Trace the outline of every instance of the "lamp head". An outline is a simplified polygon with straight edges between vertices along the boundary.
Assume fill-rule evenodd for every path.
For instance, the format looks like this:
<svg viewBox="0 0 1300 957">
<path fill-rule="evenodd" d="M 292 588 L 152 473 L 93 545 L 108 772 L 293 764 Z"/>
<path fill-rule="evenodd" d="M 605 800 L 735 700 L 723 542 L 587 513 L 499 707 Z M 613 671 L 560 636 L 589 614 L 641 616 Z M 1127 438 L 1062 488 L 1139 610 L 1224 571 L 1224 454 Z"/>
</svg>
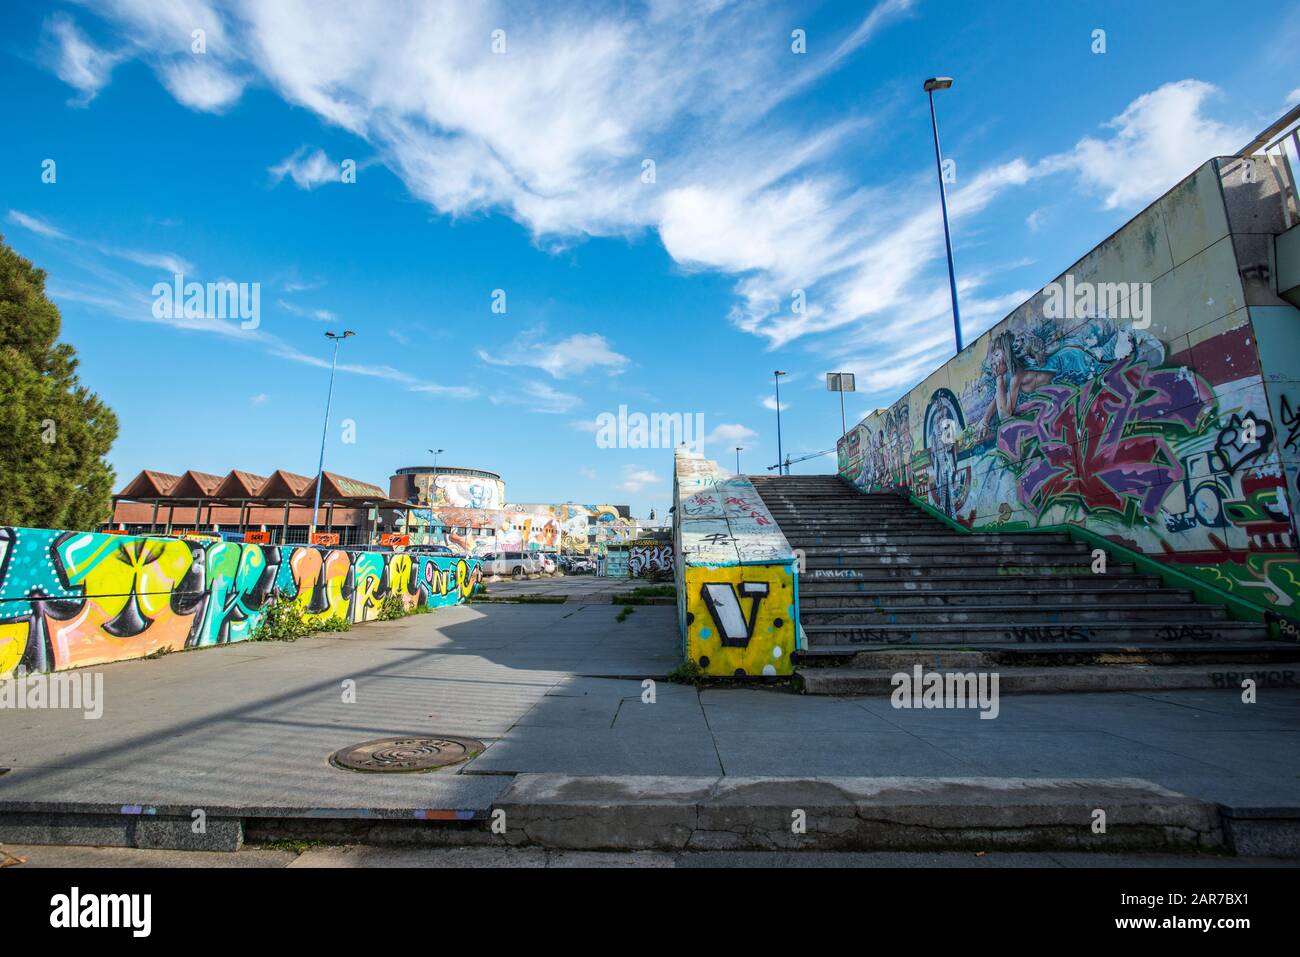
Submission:
<svg viewBox="0 0 1300 957">
<path fill-rule="evenodd" d="M 933 77 L 924 81 L 923 90 L 927 92 L 932 92 L 936 90 L 949 89 L 953 84 L 953 79 L 950 77 Z"/>
</svg>

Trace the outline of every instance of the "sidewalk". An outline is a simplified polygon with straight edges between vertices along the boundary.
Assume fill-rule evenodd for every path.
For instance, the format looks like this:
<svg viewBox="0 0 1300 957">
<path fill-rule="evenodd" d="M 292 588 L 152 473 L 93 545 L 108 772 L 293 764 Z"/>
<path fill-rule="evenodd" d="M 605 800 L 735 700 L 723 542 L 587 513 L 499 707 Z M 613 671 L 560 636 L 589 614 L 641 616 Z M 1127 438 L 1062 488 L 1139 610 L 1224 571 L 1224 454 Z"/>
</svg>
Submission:
<svg viewBox="0 0 1300 957">
<path fill-rule="evenodd" d="M 414 810 L 453 810 L 482 815 L 519 774 L 820 778 L 877 776 L 1141 778 L 1193 797 L 1243 808 L 1300 808 L 1300 690 L 1260 689 L 1258 703 L 1246 706 L 1235 691 L 1003 696 L 997 720 L 981 720 L 975 710 L 894 710 L 886 697 L 806 697 L 779 687 L 695 688 L 656 680 L 653 703 L 643 703 L 643 678 L 661 679 L 679 660 L 674 607 L 640 606 L 621 623 L 618 608 L 595 596 L 559 604 L 473 604 L 287 644 L 241 644 L 104 666 L 105 714 L 94 722 L 77 712 L 0 710 L 0 779 L 0 811 L 47 812 L 98 809 L 119 813 L 123 806 L 326 816 L 331 811 L 404 817 Z M 326 760 L 336 749 L 370 739 L 417 732 L 475 737 L 487 744 L 486 752 L 464 765 L 425 774 L 361 774 L 335 769 Z M 343 682 L 356 681 L 356 703 L 343 703 Z M 555 579 L 526 584 L 565 585 L 575 580 Z"/>
</svg>

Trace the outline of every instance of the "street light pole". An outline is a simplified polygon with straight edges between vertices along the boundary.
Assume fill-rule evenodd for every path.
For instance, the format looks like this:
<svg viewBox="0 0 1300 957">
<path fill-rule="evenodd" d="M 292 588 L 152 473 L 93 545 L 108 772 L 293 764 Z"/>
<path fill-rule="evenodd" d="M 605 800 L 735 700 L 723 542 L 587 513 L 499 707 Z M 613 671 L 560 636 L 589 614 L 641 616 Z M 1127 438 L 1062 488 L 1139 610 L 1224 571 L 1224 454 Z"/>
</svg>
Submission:
<svg viewBox="0 0 1300 957">
<path fill-rule="evenodd" d="M 776 409 L 777 418 L 778 440 L 778 467 L 782 461 L 781 411 L 779 392 L 779 378 L 787 373 L 776 369 L 774 372 Z M 788 466 L 784 470 L 779 466 L 777 474 L 788 474 Z"/>
<path fill-rule="evenodd" d="M 315 497 L 309 533 L 309 544 L 316 531 L 320 499 L 321 487 L 323 483 L 323 464 L 332 399 L 332 390 L 337 364 L 337 358 L 339 345 L 342 340 L 356 334 L 352 330 L 345 330 L 341 335 L 326 331 L 325 336 L 334 341 L 334 349 L 323 429 L 315 492 Z"/>
<path fill-rule="evenodd" d="M 434 472 L 437 473 L 437 456 L 443 453 L 446 450 L 440 449 L 435 450 L 433 449 L 426 450 L 434 455 Z"/>
<path fill-rule="evenodd" d="M 951 77 L 934 77 L 924 81 L 923 88 L 928 93 L 933 137 L 941 200 L 941 206 L 948 266 L 956 347 L 958 354 L 963 350 L 963 344 L 959 312 L 957 288 L 955 278 L 955 270 L 946 200 L 946 188 L 943 176 L 943 166 L 933 96 L 933 91 L 951 88 L 953 82 Z"/>
<path fill-rule="evenodd" d="M 741 474 L 740 465 L 740 452 L 743 451 L 743 447 L 735 447 L 736 457 L 736 474 L 739 475 Z"/>
</svg>

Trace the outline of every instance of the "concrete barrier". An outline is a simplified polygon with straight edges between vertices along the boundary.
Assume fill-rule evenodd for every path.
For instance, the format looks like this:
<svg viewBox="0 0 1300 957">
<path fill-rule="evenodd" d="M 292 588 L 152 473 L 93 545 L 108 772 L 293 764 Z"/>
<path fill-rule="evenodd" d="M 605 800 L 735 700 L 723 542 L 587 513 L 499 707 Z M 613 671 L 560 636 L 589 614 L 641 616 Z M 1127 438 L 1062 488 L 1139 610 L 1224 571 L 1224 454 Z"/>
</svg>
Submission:
<svg viewBox="0 0 1300 957">
<path fill-rule="evenodd" d="M 674 502 L 677 599 L 684 657 L 697 663 L 704 674 L 720 676 L 787 675 L 792 673 L 791 655 L 798 647 L 798 589 L 796 556 L 750 481 L 742 476 L 730 476 L 715 463 L 683 448 L 675 453 Z"/>
<path fill-rule="evenodd" d="M 478 559 L 377 552 L 354 552 L 304 545 L 275 546 L 0 526 L 0 679 L 21 667 L 28 673 L 49 672 L 249 639 L 261 623 L 267 603 L 277 594 L 294 598 L 310 622 L 342 617 L 356 623 L 378 618 L 384 599 L 396 594 L 408 608 L 460 603 L 482 577 Z"/>
</svg>

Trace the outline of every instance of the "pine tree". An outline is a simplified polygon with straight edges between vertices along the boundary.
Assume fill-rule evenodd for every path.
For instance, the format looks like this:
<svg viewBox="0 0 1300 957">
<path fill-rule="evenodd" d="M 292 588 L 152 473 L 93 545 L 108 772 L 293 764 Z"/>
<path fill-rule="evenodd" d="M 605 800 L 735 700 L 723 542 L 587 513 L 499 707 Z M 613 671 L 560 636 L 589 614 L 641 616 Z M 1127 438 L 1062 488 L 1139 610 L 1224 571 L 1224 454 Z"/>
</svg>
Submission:
<svg viewBox="0 0 1300 957">
<path fill-rule="evenodd" d="M 118 424 L 114 412 L 78 381 L 76 352 L 69 344 L 57 342 L 61 324 L 59 310 L 44 294 L 46 273 L 13 251 L 0 237 L 0 524 L 88 530 L 110 518 L 114 472 L 104 459 L 117 436 Z"/>
</svg>

